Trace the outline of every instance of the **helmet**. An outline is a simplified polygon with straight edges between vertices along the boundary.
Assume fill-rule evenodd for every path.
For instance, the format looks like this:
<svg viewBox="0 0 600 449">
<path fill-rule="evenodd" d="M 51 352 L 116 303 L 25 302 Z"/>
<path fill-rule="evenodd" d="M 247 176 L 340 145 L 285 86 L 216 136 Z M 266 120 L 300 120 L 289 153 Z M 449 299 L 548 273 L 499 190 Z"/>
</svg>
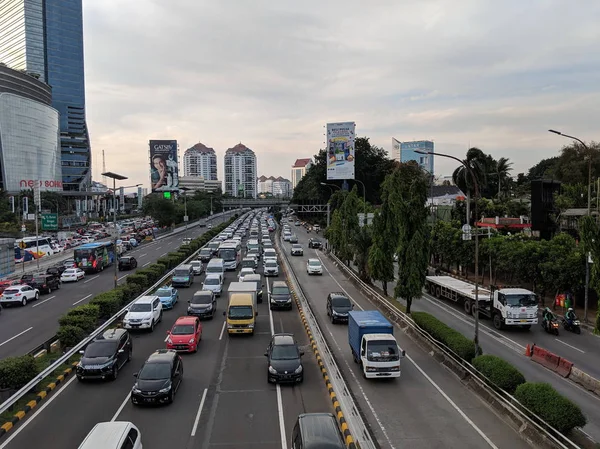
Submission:
<svg viewBox="0 0 600 449">
<path fill-rule="evenodd" d="M 550 312 L 550 308 L 548 307 L 546 307 L 545 310 L 546 312 Z"/>
<path fill-rule="evenodd" d="M 573 308 L 568 308 L 569 313 L 570 312 L 573 312 Z"/>
</svg>

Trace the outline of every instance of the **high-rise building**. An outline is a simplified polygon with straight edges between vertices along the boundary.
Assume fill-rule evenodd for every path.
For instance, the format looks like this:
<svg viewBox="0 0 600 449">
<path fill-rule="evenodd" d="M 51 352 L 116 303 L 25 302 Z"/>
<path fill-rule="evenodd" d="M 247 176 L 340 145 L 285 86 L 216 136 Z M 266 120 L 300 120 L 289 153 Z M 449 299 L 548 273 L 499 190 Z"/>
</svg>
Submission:
<svg viewBox="0 0 600 449">
<path fill-rule="evenodd" d="M 184 176 L 192 176 L 196 177 L 200 176 L 207 180 L 217 181 L 217 161 L 216 154 L 213 148 L 207 148 L 203 143 L 198 143 L 185 151 L 184 156 Z"/>
<path fill-rule="evenodd" d="M 34 75 L 52 87 L 52 106 L 60 113 L 60 140 L 63 189 L 69 191 L 85 191 L 91 184 L 91 151 L 85 113 L 85 95 L 82 0 L 2 0 L 0 4 L 0 61 L 10 67 Z"/>
<path fill-rule="evenodd" d="M 312 158 L 305 158 L 303 159 L 297 159 L 292 167 L 291 174 L 291 183 L 292 189 L 295 189 L 299 182 L 305 175 L 308 170 L 312 164 Z"/>
<path fill-rule="evenodd" d="M 418 153 L 416 150 L 424 152 L 434 152 L 434 145 L 433 141 L 412 141 L 408 142 L 400 142 L 400 162 L 416 161 L 420 167 L 434 177 L 434 155 Z"/>
<path fill-rule="evenodd" d="M 231 148 L 226 151 L 224 159 L 225 187 L 225 193 L 235 197 L 253 198 L 257 198 L 257 166 L 255 153 L 251 149 L 240 143 Z"/>
<path fill-rule="evenodd" d="M 277 197 L 285 198 L 289 198 L 292 192 L 291 181 L 280 176 L 278 177 L 272 177 L 274 176 L 266 177 L 264 175 L 258 178 L 257 186 L 259 195 L 271 195 Z"/>
<path fill-rule="evenodd" d="M 392 160 L 399 162 L 401 162 L 401 142 L 396 139 L 392 137 Z"/>
</svg>

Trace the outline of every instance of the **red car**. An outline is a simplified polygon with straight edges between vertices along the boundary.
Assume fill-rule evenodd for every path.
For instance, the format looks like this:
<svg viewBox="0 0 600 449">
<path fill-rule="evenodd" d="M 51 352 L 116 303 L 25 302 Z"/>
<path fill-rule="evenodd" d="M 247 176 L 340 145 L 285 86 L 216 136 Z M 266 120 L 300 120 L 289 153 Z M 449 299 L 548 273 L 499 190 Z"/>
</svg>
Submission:
<svg viewBox="0 0 600 449">
<path fill-rule="evenodd" d="M 184 352 L 197 352 L 199 343 L 202 336 L 202 328 L 200 320 L 198 317 L 185 316 L 177 319 L 171 330 L 167 332 L 168 336 L 166 341 L 168 349 Z"/>
</svg>

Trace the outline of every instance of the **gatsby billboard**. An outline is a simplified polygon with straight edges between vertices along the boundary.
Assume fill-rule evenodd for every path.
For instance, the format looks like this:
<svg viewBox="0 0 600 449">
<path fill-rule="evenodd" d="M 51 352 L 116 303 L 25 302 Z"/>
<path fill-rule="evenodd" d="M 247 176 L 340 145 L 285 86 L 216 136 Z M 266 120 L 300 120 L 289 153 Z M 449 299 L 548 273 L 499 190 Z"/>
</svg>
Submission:
<svg viewBox="0 0 600 449">
<path fill-rule="evenodd" d="M 151 188 L 152 192 L 177 191 L 179 184 L 179 180 L 177 156 L 177 140 L 152 140 L 149 143 L 150 151 Z"/>
<path fill-rule="evenodd" d="M 327 123 L 327 180 L 335 180 L 354 179 L 355 175 L 355 122 L 343 122 L 341 123 Z"/>
</svg>

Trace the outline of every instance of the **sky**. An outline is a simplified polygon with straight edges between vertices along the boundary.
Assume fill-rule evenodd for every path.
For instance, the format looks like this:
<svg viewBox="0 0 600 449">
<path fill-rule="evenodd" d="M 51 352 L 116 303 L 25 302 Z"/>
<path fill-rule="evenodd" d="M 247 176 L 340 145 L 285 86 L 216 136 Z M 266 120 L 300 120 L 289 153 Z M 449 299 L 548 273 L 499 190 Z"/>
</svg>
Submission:
<svg viewBox="0 0 600 449">
<path fill-rule="evenodd" d="M 92 142 L 94 179 L 100 180 L 104 149 L 107 169 L 129 176 L 131 183 L 149 185 L 149 139 L 177 139 L 181 153 L 199 141 L 216 150 L 219 179 L 223 180 L 223 157 L 226 149 L 242 142 L 257 154 L 258 175 L 290 177 L 291 166 L 297 158 L 311 157 L 324 147 L 324 127 L 328 122 L 355 121 L 357 135 L 369 137 L 371 143 L 392 152 L 392 136 L 401 141 L 434 140 L 435 150 L 460 157 L 473 145 L 496 158 L 507 157 L 513 162 L 515 176 L 544 158 L 555 156 L 569 141 L 546 131 L 553 128 L 586 140 L 600 140 L 596 134 L 600 113 L 600 26 L 600 3 L 596 0 L 507 0 L 499 1 L 477 0 L 277 1 L 267 0 L 84 0 L 84 28 L 87 118 Z M 435 158 L 435 171 L 438 176 L 450 175 L 457 164 L 449 159 Z"/>
</svg>

